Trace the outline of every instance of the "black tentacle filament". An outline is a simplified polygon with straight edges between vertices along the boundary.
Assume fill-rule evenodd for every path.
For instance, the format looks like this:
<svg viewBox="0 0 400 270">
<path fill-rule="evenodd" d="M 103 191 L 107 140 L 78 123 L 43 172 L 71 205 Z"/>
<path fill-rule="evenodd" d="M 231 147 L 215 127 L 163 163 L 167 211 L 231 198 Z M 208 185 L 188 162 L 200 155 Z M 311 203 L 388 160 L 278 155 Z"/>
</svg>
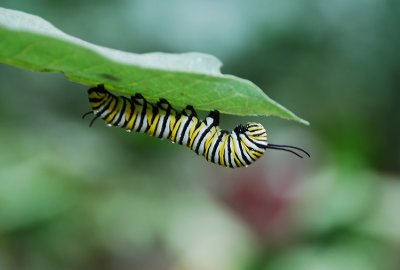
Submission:
<svg viewBox="0 0 400 270">
<path fill-rule="evenodd" d="M 300 154 L 294 151 L 295 150 L 297 150 L 303 153 L 309 157 L 310 157 L 310 154 L 308 152 L 301 148 L 289 145 L 285 145 L 271 144 L 270 143 L 267 145 L 267 149 L 268 148 L 276 150 L 280 150 L 289 152 L 301 158 L 303 158 L 304 157 Z"/>
</svg>

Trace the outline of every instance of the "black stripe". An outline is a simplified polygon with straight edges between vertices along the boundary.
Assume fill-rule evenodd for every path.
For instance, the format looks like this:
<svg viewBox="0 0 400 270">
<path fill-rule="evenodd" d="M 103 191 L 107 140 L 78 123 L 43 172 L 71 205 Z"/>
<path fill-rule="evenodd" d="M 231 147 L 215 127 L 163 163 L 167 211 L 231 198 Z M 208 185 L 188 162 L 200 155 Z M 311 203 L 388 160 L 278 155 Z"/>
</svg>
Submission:
<svg viewBox="0 0 400 270">
<path fill-rule="evenodd" d="M 211 158 L 211 162 L 215 163 L 215 157 L 216 151 L 221 142 L 222 138 L 224 135 L 224 131 L 221 131 L 221 132 L 217 139 L 215 140 L 217 140 L 212 151 Z"/>
<path fill-rule="evenodd" d="M 117 115 L 117 110 L 119 103 L 119 97 L 114 97 L 116 100 L 115 105 L 110 111 L 105 118 L 109 116 L 110 115 L 115 112 L 115 113 L 112 119 L 107 122 L 110 124 L 114 125 L 116 124 L 111 124 L 114 122 L 115 118 Z"/>
<path fill-rule="evenodd" d="M 137 102 L 136 101 L 134 97 L 131 97 L 131 103 L 134 109 L 136 109 L 136 106 L 138 106 L 138 110 L 136 113 L 136 110 L 132 116 L 133 117 L 135 117 L 135 121 L 133 122 L 132 127 L 134 131 L 138 132 L 140 130 L 137 128 L 135 129 L 136 124 L 140 116 L 138 115 L 141 113 L 140 109 L 142 108 L 142 104 L 141 104 Z"/>
<path fill-rule="evenodd" d="M 209 140 L 210 142 L 208 147 L 206 147 L 206 143 L 207 143 L 205 140 L 204 145 L 204 149 L 203 156 L 208 160 L 209 160 L 208 155 L 209 157 L 210 152 L 212 152 L 211 147 L 216 140 L 217 140 L 219 135 L 218 136 L 218 132 L 214 132 L 211 136 L 211 137 L 206 140 Z"/>
<path fill-rule="evenodd" d="M 240 167 L 244 165 L 238 157 L 237 159 L 239 160 L 234 159 L 236 158 L 234 157 L 238 155 L 236 151 L 234 151 L 232 152 L 233 158 L 233 159 L 237 167 Z M 233 145 L 235 141 L 233 137 L 231 136 L 233 135 L 230 135 Z"/>
<path fill-rule="evenodd" d="M 252 148 L 252 152 L 254 152 L 262 155 L 263 154 L 265 153 Z"/>
<path fill-rule="evenodd" d="M 188 115 L 187 121 L 184 125 L 184 126 L 181 133 L 176 135 L 177 137 L 180 136 L 178 144 L 182 145 L 183 141 L 184 135 L 186 132 L 187 128 L 188 128 L 190 123 L 191 123 L 193 116 L 194 115 L 190 115 L 189 117 Z M 190 137 L 188 135 L 188 141 L 187 143 L 191 142 L 190 141 Z"/>
<path fill-rule="evenodd" d="M 184 134 L 185 134 L 194 116 L 196 119 L 197 115 L 197 114 L 193 107 L 194 106 L 189 105 L 188 104 L 184 110 L 182 110 L 182 115 L 187 116 L 188 118 L 186 123 L 185 123 L 181 133 L 176 135 L 177 137 L 180 136 L 178 144 L 182 145 L 183 143 Z M 196 129 L 202 121 L 199 121 L 199 119 L 195 127 L 193 128 Z M 190 136 L 188 136 L 188 140 L 186 145 L 187 147 L 191 140 Z M 188 110 L 190 111 L 190 115 L 187 114 L 186 110 Z"/>
<path fill-rule="evenodd" d="M 179 119 L 180 119 L 181 115 L 181 114 L 174 109 L 172 107 L 172 110 L 175 110 L 175 121 L 174 125 L 170 128 L 170 133 L 167 139 L 171 140 L 172 142 L 171 134 L 172 136 L 172 132 L 175 128 L 177 124 Z M 174 142 L 175 141 L 176 142 L 177 137 L 176 136 Z M 178 126 L 177 132 L 178 132 L 179 128 Z M 177 136 L 178 134 L 175 135 Z"/>
<path fill-rule="evenodd" d="M 88 101 L 93 102 L 97 102 L 95 103 L 99 102 L 103 102 L 101 101 L 105 98 L 101 98 L 93 97 L 88 99 L 90 100 Z"/>
<path fill-rule="evenodd" d="M 154 118 L 154 120 L 149 126 L 147 129 L 146 127 L 146 131 L 149 135 L 154 136 L 156 135 L 158 125 L 160 124 L 160 119 L 159 117 L 157 123 Z M 153 124 L 155 124 L 156 127 L 155 128 L 153 134 L 148 133 L 148 131 Z"/>
<path fill-rule="evenodd" d="M 127 99 L 126 98 L 126 102 L 129 103 L 131 112 L 130 111 L 130 115 L 125 119 L 125 122 L 122 127 L 125 128 L 127 126 L 131 119 L 134 113 L 135 107 L 134 103 L 131 100 Z M 133 126 L 132 127 L 133 129 Z"/>
<path fill-rule="evenodd" d="M 156 106 L 152 106 L 152 114 L 151 118 L 149 122 L 149 124 L 146 130 L 146 131 L 149 130 L 153 123 L 158 113 L 159 113 L 158 104 L 154 105 Z"/>
<path fill-rule="evenodd" d="M 114 98 L 114 96 L 113 95 L 109 95 L 106 99 L 103 104 L 103 109 L 101 113 L 103 113 L 109 110 L 110 110 L 111 103 L 113 102 Z"/>
<path fill-rule="evenodd" d="M 251 132 L 253 136 L 259 136 L 266 135 L 266 131 L 254 131 L 256 132 L 250 131 Z"/>
<path fill-rule="evenodd" d="M 115 124 L 116 125 L 118 125 L 121 120 L 122 117 L 125 113 L 126 107 L 126 102 L 124 98 L 122 97 L 121 96 L 119 100 L 121 101 L 122 99 L 123 104 L 121 109 L 120 110 L 118 118 Z"/>
<path fill-rule="evenodd" d="M 228 156 L 228 162 L 226 162 L 226 159 L 225 162 L 226 163 L 229 163 L 229 167 L 233 168 L 234 167 L 231 161 L 232 150 L 231 149 L 230 144 L 231 136 L 229 133 L 228 138 L 227 146 Z M 225 157 L 225 152 L 224 154 L 224 159 Z M 226 151 L 226 150 L 227 149 L 223 150 Z"/>
<path fill-rule="evenodd" d="M 169 114 L 166 114 L 164 117 L 162 125 L 160 134 L 159 134 L 158 138 L 164 138 L 163 136 L 164 132 L 166 128 L 167 121 L 170 116 Z M 170 133 L 171 133 L 171 130 L 170 130 L 166 137 L 165 138 L 168 138 Z"/>
<path fill-rule="evenodd" d="M 100 115 L 107 111 L 109 109 L 109 105 L 110 106 L 113 99 L 111 98 L 114 96 L 110 95 L 109 94 L 108 98 L 105 99 L 103 103 L 99 104 L 101 105 L 97 107 L 100 109 L 102 106 L 102 108 L 99 112 L 98 111 L 96 115 Z"/>
<path fill-rule="evenodd" d="M 261 144 L 254 140 L 249 138 L 248 135 L 244 134 L 243 134 L 246 138 L 258 147 L 259 147 L 263 149 L 264 149 L 268 146 L 265 144 L 266 145 Z"/>
<path fill-rule="evenodd" d="M 236 135 L 237 135 L 238 143 L 240 149 L 241 155 L 242 156 L 244 160 L 247 165 L 251 164 L 251 163 L 247 158 L 245 155 L 245 153 L 242 147 L 241 142 L 240 135 L 239 137 L 240 133 L 237 131 L 235 131 Z"/>
<path fill-rule="evenodd" d="M 146 114 L 147 106 L 147 102 L 143 97 L 143 100 L 144 102 L 142 106 L 141 117 L 139 125 L 137 129 L 137 131 L 140 131 L 143 125 L 144 119 Z M 149 127 L 146 127 L 146 131 L 148 128 Z"/>
<path fill-rule="evenodd" d="M 110 101 L 107 105 L 107 114 L 103 117 L 101 117 L 105 120 L 108 116 L 112 114 L 118 104 L 118 102 L 117 98 L 113 95 L 111 95 Z M 115 100 L 116 100 L 115 104 L 113 108 L 110 107 L 114 99 Z M 105 121 L 108 123 L 110 123 L 112 120 L 109 122 Z"/>
<path fill-rule="evenodd" d="M 211 125 L 205 129 L 203 133 L 202 133 L 197 145 L 195 150 L 194 150 L 198 155 L 199 153 L 199 149 L 201 144 L 205 137 L 213 126 L 214 125 Z M 194 141 L 196 139 L 195 137 Z"/>
<path fill-rule="evenodd" d="M 168 118 L 170 117 L 171 108 L 169 104 L 167 105 L 169 105 L 166 111 L 166 113 L 163 120 L 161 131 L 158 137 L 159 137 L 160 139 L 164 137 L 162 136 L 165 130 Z M 169 134 L 165 137 L 168 138 L 171 133 L 171 128 L 169 132 Z M 163 102 L 162 100 L 161 102 Z"/>
</svg>

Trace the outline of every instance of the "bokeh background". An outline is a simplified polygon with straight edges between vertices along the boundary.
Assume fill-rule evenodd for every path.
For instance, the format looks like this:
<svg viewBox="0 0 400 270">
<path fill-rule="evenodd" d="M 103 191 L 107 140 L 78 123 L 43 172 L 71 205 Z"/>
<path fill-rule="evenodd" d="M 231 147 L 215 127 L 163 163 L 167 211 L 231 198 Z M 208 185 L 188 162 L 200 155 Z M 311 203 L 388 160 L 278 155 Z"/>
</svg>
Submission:
<svg viewBox="0 0 400 270">
<path fill-rule="evenodd" d="M 309 127 L 277 118 L 222 116 L 222 127 L 230 129 L 240 122 L 255 120 L 266 126 L 271 142 L 301 146 L 311 153 L 312 159 L 299 159 L 285 152 L 270 151 L 258 162 L 246 169 L 230 170 L 211 164 L 184 148 L 140 134 L 127 134 L 122 130 L 105 127 L 99 120 L 91 129 L 81 115 L 89 109 L 85 87 L 68 81 L 60 74 L 36 73 L 0 64 L 0 269 L 41 270 L 45 269 L 238 270 L 348 270 L 400 269 L 400 91 L 400 3 L 395 0 L 306 0 L 302 1 L 274 0 L 234 1 L 134 0 L 130 1 L 82 0 L 1 0 L 1 6 L 39 15 L 67 33 L 96 44 L 137 53 L 159 51 L 175 53 L 197 51 L 213 54 L 224 62 L 223 72 L 252 80 L 271 97 L 311 123 Z"/>
</svg>

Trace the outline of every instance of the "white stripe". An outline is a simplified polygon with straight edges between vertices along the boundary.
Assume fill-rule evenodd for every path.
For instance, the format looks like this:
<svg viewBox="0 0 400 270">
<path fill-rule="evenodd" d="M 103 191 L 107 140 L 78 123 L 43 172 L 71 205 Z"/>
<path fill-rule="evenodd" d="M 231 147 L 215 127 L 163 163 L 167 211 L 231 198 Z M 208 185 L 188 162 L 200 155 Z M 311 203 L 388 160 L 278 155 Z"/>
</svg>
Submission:
<svg viewBox="0 0 400 270">
<path fill-rule="evenodd" d="M 148 126 L 147 121 L 147 114 L 144 118 L 142 126 L 142 128 L 138 131 L 144 133 L 146 130 Z"/>
<path fill-rule="evenodd" d="M 159 120 L 156 127 L 156 131 L 154 136 L 158 136 L 157 137 L 161 134 L 162 124 L 165 117 L 164 113 L 163 116 L 162 114 L 159 118 Z"/>
<path fill-rule="evenodd" d="M 214 134 L 214 135 L 212 139 L 213 140 L 211 144 L 210 145 L 208 154 L 206 158 L 208 159 L 206 160 L 211 160 L 212 156 L 212 151 L 214 147 L 217 142 L 218 136 L 219 138 L 220 132 L 218 131 L 217 130 Z M 220 158 L 216 159 L 216 160 L 220 160 L 218 159 Z M 210 129 L 213 130 L 213 129 L 214 128 Z"/>
<path fill-rule="evenodd" d="M 256 145 L 243 134 L 240 134 L 240 137 L 243 143 L 247 145 L 249 147 L 261 152 L 265 152 L 265 149 L 261 148 Z"/>
<path fill-rule="evenodd" d="M 195 151 L 199 143 L 201 143 L 201 141 L 199 141 L 202 136 L 207 128 L 207 127 L 206 123 L 203 122 L 200 126 L 199 128 L 200 130 L 195 139 L 192 146 L 192 149 Z M 199 152 L 200 154 L 200 149 Z"/>
<path fill-rule="evenodd" d="M 230 163 L 229 164 L 230 157 L 228 155 L 228 143 L 226 143 L 226 146 L 224 150 L 224 158 L 226 165 L 227 166 L 231 166 L 229 165 Z M 224 138 L 224 142 L 229 142 L 226 140 L 228 140 L 230 135 L 225 134 L 223 138 Z M 234 166 L 234 163 L 233 164 Z"/>
<path fill-rule="evenodd" d="M 205 144 L 208 139 L 211 138 L 212 134 L 213 134 L 211 130 L 210 131 L 209 130 L 205 136 L 204 136 L 203 140 L 199 142 L 200 144 L 199 151 L 199 155 L 203 155 L 205 151 Z M 199 138 L 201 137 L 199 133 L 198 139 Z"/>
<path fill-rule="evenodd" d="M 237 150 L 238 151 L 234 153 L 237 153 L 238 158 L 244 166 L 245 164 L 246 166 L 246 163 L 243 158 L 242 154 L 240 150 L 239 143 L 239 139 L 234 131 L 233 133 L 232 131 L 232 138 Z"/>
<path fill-rule="evenodd" d="M 244 144 L 243 141 L 240 141 L 240 142 L 242 145 L 243 152 L 243 156 L 245 156 L 247 160 L 251 163 L 253 162 L 253 160 L 248 153 L 244 148 L 245 148 L 243 144 Z M 247 164 L 246 162 L 245 164 Z"/>
<path fill-rule="evenodd" d="M 232 131 L 230 135 L 228 136 L 230 136 L 229 143 L 231 151 L 230 160 L 233 167 L 238 167 L 238 164 L 237 166 L 235 160 L 234 155 L 234 150 L 233 145 L 234 147 L 234 141 L 233 143 L 234 139 L 233 136 L 234 132 Z"/>
<path fill-rule="evenodd" d="M 163 135 L 162 133 L 162 137 L 163 139 L 167 139 L 167 138 L 171 130 L 170 126 L 171 118 L 171 114 L 170 117 L 168 117 L 166 124 L 166 125 Z"/>
<path fill-rule="evenodd" d="M 223 146 L 224 138 L 227 135 L 223 135 L 223 136 L 219 142 L 215 152 L 215 156 L 214 161 L 216 164 L 220 164 L 220 157 L 219 153 L 222 146 Z M 217 137 L 215 141 L 216 144 L 217 142 L 217 140 L 221 134 L 221 133 L 219 130 L 217 133 Z M 213 145 L 212 146 L 213 148 Z"/>
</svg>

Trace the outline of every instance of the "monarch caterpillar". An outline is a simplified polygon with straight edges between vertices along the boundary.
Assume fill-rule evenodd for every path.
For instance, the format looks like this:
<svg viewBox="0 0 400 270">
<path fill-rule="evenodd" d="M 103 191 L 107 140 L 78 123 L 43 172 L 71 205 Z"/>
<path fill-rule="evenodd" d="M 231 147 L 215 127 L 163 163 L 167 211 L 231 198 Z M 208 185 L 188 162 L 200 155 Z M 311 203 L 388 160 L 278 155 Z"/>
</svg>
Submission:
<svg viewBox="0 0 400 270">
<path fill-rule="evenodd" d="M 167 100 L 161 99 L 155 104 L 148 102 L 141 94 L 137 94 L 129 99 L 123 96 L 116 96 L 106 90 L 102 84 L 88 90 L 89 102 L 93 110 L 82 116 L 94 113 L 95 116 L 90 125 L 100 116 L 109 126 L 117 126 L 125 129 L 129 132 L 133 131 L 145 133 L 163 139 L 168 139 L 172 142 L 187 146 L 199 155 L 203 155 L 208 161 L 229 168 L 246 167 L 261 157 L 265 152 L 267 148 L 291 152 L 301 158 L 303 157 L 293 150 L 298 150 L 309 156 L 307 152 L 300 148 L 287 145 L 268 144 L 266 131 L 260 123 L 249 122 L 245 125 L 239 125 L 231 131 L 223 130 L 219 127 L 219 114 L 217 110 L 211 111 L 203 121 L 199 119 L 193 106 L 189 105 L 180 112 L 173 108 Z"/>
</svg>

